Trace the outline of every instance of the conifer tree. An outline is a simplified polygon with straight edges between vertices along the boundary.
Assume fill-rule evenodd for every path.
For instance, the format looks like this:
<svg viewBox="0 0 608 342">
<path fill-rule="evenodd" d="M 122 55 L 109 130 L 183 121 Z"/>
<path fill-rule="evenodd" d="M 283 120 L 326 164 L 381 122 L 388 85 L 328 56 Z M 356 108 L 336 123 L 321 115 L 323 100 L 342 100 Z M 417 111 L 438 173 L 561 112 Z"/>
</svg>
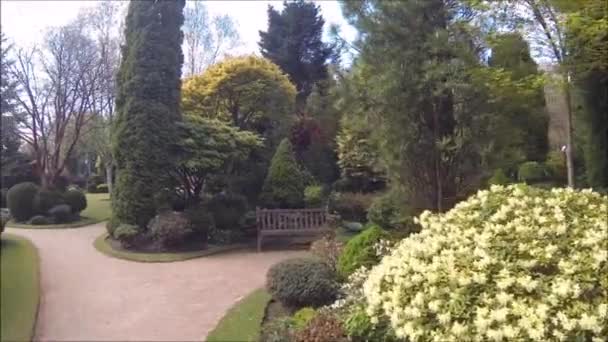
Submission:
<svg viewBox="0 0 608 342">
<path fill-rule="evenodd" d="M 112 226 L 121 223 L 135 224 L 143 228 L 156 213 L 154 197 L 169 181 L 167 172 L 171 166 L 172 149 L 177 141 L 177 122 L 181 120 L 180 107 L 181 71 L 183 60 L 181 48 L 183 37 L 181 29 L 184 20 L 183 11 L 185 0 L 177 1 L 130 1 L 126 21 L 125 38 L 118 78 L 118 92 L 116 102 L 117 115 L 113 129 L 113 137 L 112 146 L 117 168 L 117 178 L 112 200 L 113 214 Z"/>
</svg>

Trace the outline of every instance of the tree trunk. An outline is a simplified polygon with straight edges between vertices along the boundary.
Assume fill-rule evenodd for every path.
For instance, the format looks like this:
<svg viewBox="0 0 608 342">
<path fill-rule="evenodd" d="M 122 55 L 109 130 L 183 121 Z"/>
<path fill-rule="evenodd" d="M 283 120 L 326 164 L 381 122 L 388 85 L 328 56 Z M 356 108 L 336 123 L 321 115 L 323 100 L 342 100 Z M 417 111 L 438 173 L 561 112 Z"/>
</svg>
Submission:
<svg viewBox="0 0 608 342">
<path fill-rule="evenodd" d="M 573 135 L 571 94 L 570 87 L 570 81 L 567 72 L 565 76 L 565 81 L 564 92 L 566 101 L 567 111 L 567 124 L 566 151 L 567 175 L 568 187 L 572 188 L 575 186 L 574 179 L 574 169 L 573 152 L 573 148 L 572 135 Z"/>
</svg>

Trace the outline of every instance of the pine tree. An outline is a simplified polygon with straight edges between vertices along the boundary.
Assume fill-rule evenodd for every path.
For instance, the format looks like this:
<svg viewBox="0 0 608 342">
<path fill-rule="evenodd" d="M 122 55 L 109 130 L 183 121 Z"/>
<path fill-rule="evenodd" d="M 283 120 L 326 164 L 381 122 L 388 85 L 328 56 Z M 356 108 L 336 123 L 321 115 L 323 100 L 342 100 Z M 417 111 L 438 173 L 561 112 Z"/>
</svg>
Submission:
<svg viewBox="0 0 608 342">
<path fill-rule="evenodd" d="M 185 0 L 178 1 L 130 1 L 126 21 L 125 40 L 118 77 L 118 92 L 116 102 L 117 115 L 113 129 L 113 138 L 112 145 L 117 167 L 117 178 L 112 200 L 113 214 L 112 226 L 119 223 L 135 224 L 143 228 L 155 214 L 156 210 L 153 198 L 164 187 L 168 184 L 168 171 L 172 165 L 172 149 L 177 142 L 177 122 L 181 120 L 180 107 L 181 71 L 183 60 L 181 48 L 183 37 L 181 29 L 184 20 L 183 11 Z"/>
<path fill-rule="evenodd" d="M 260 31 L 260 40 L 259 44 L 262 55 L 281 67 L 296 86 L 297 91 L 296 106 L 301 111 L 316 82 L 326 78 L 328 74 L 326 61 L 333 55 L 333 47 L 322 42 L 324 19 L 319 13 L 320 8 L 313 3 L 302 0 L 291 2 L 284 1 L 284 9 L 280 13 L 270 5 L 268 9 L 268 28 L 266 32 Z"/>
</svg>

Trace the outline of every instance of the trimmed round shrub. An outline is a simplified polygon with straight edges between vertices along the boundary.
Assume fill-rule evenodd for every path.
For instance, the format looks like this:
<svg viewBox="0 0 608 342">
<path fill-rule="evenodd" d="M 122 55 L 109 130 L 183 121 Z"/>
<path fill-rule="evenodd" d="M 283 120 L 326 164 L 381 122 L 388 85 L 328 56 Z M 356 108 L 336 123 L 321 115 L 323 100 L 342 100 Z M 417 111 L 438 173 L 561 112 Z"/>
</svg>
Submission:
<svg viewBox="0 0 608 342">
<path fill-rule="evenodd" d="M 3 188 L 1 189 L 0 190 L 0 208 L 7 208 L 7 195 L 8 189 L 4 188 Z"/>
<path fill-rule="evenodd" d="M 123 247 L 128 248 L 132 247 L 135 241 L 139 235 L 139 227 L 135 225 L 125 224 L 121 224 L 115 228 L 113 233 L 113 237 L 120 242 Z"/>
<path fill-rule="evenodd" d="M 73 214 L 78 214 L 87 207 L 87 202 L 85 194 L 81 191 L 77 189 L 68 189 L 63 196 L 66 204 L 70 206 Z"/>
<path fill-rule="evenodd" d="M 53 207 L 49 210 L 48 211 L 48 215 L 52 217 L 55 223 L 59 224 L 62 223 L 66 223 L 72 221 L 74 218 L 71 207 L 69 205 L 65 204 L 60 204 Z"/>
<path fill-rule="evenodd" d="M 530 183 L 540 182 L 547 179 L 547 171 L 543 164 L 533 161 L 523 162 L 519 167 L 518 172 L 518 180 L 523 182 Z"/>
<path fill-rule="evenodd" d="M 335 274 L 326 263 L 315 258 L 293 258 L 281 262 L 271 267 L 267 274 L 266 287 L 270 294 L 288 308 L 296 309 L 308 306 L 317 307 L 331 303 L 336 298 L 338 289 Z"/>
<path fill-rule="evenodd" d="M 208 203 L 207 206 L 209 211 L 213 216 L 215 227 L 220 230 L 238 230 L 242 225 L 244 216 L 247 211 L 247 199 L 243 196 L 238 194 L 228 193 L 224 194 L 223 193 L 215 195 Z"/>
<path fill-rule="evenodd" d="M 34 207 L 34 199 L 39 190 L 38 186 L 36 184 L 29 182 L 17 184 L 10 188 L 7 194 L 7 204 L 12 217 L 18 222 L 24 222 L 36 214 L 36 211 Z"/>
<path fill-rule="evenodd" d="M 34 198 L 33 202 L 34 208 L 37 214 L 42 215 L 46 215 L 50 209 L 56 206 L 66 203 L 62 193 L 56 190 L 40 189 Z"/>
<path fill-rule="evenodd" d="M 367 227 L 364 231 L 351 239 L 344 248 L 343 251 L 338 260 L 337 269 L 339 275 L 344 279 L 361 267 L 365 267 L 369 268 L 379 263 L 380 259 L 380 255 L 376 249 L 381 240 L 388 240 L 390 237 L 388 233 L 375 224 Z"/>
<path fill-rule="evenodd" d="M 493 173 L 491 177 L 489 178 L 487 183 L 490 185 L 506 185 L 512 182 L 502 169 L 496 169 Z"/>
<path fill-rule="evenodd" d="M 148 230 L 155 243 L 161 248 L 170 248 L 168 249 L 179 247 L 187 243 L 193 234 L 192 226 L 190 221 L 183 212 L 177 212 L 170 211 L 157 214 L 148 224 Z M 114 230 L 114 237 L 116 233 Z"/>
<path fill-rule="evenodd" d="M 339 193 L 335 192 L 330 196 L 329 203 L 329 208 L 332 212 L 336 212 L 342 220 L 361 222 L 365 222 L 367 218 L 367 211 L 376 195 L 372 193 L 363 193 L 347 192 Z"/>
<path fill-rule="evenodd" d="M 318 208 L 324 206 L 324 191 L 322 186 L 318 185 L 312 185 L 305 188 L 304 193 L 304 199 L 306 207 L 311 208 Z"/>
<path fill-rule="evenodd" d="M 605 341 L 608 336 L 608 247 L 608 198 L 590 190 L 576 191 L 570 188 L 545 190 L 520 184 L 507 186 L 493 186 L 476 194 L 444 214 L 422 213 L 419 218 L 423 231 L 401 241 L 379 265 L 373 268 L 363 286 L 367 314 L 374 323 L 389 318 L 391 327 L 399 339 L 423 341 L 500 341 Z"/>
<path fill-rule="evenodd" d="M 27 223 L 31 225 L 49 225 L 54 223 L 54 222 L 53 218 L 41 215 L 36 215 L 29 219 Z"/>
<path fill-rule="evenodd" d="M 339 342 L 348 342 L 349 340 L 343 327 L 341 320 L 335 315 L 330 313 L 322 312 L 310 320 L 306 326 L 295 333 L 294 341 L 299 342 L 322 342 L 326 341 Z"/>
</svg>

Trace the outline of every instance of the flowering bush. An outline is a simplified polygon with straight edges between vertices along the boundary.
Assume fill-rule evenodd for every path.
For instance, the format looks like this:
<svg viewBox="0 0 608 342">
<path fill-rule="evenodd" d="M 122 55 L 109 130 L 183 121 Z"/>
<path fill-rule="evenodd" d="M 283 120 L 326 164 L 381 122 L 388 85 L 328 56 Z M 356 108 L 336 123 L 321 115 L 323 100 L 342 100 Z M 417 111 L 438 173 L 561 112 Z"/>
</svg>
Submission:
<svg viewBox="0 0 608 342">
<path fill-rule="evenodd" d="M 388 319 L 396 337 L 417 341 L 444 341 L 559 340 L 608 341 L 608 198 L 590 190 L 554 189 L 548 191 L 521 185 L 492 186 L 490 190 L 483 190 L 444 214 L 423 213 L 419 218 L 423 231 L 404 240 L 371 271 L 363 287 L 366 311 L 373 323 Z"/>
</svg>

